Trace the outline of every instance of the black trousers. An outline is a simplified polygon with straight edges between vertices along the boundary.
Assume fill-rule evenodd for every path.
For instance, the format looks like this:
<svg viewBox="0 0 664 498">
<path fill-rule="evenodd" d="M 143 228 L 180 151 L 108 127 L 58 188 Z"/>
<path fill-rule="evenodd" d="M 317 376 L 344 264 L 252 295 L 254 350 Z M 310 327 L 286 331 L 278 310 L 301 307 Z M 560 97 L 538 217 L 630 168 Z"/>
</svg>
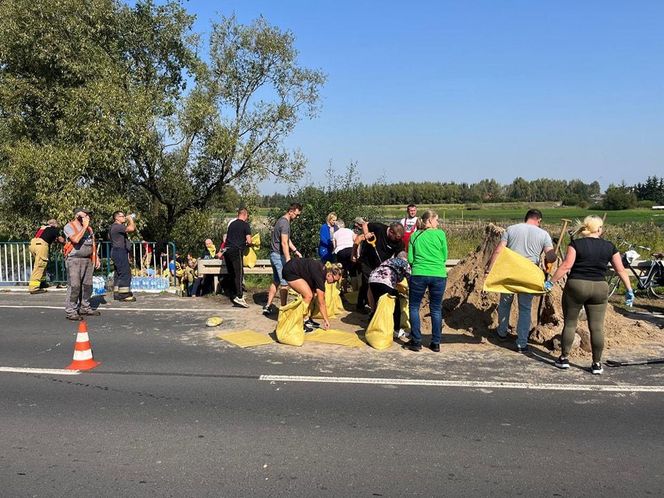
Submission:
<svg viewBox="0 0 664 498">
<path fill-rule="evenodd" d="M 384 284 L 380 283 L 370 283 L 370 288 L 377 306 L 379 298 L 385 294 L 391 295 L 396 297 L 395 306 L 393 316 L 394 326 L 394 330 L 397 331 L 400 329 L 401 317 L 401 312 L 398 292 L 394 289 Z"/>
<path fill-rule="evenodd" d="M 115 267 L 114 290 L 114 294 L 121 299 L 127 297 L 132 296 L 131 287 L 131 270 L 127 250 L 123 248 L 111 248 L 111 257 Z"/>
<path fill-rule="evenodd" d="M 233 286 L 231 290 L 231 300 L 235 297 L 243 297 L 243 271 L 242 250 L 234 247 L 228 247 L 224 253 L 224 260 L 227 267 L 229 278 Z"/>
</svg>

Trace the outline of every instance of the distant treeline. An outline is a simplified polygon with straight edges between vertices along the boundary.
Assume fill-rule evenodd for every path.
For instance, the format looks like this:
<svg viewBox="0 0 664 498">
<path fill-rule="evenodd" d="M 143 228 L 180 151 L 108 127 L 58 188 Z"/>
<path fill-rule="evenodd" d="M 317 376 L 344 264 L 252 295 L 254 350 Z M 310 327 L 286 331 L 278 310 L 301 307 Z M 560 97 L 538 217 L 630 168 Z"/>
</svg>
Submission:
<svg viewBox="0 0 664 498">
<path fill-rule="evenodd" d="M 375 205 L 410 204 L 408 203 L 423 204 L 473 203 L 561 201 L 566 205 L 592 204 L 597 201 L 601 193 L 599 182 L 585 183 L 580 180 L 556 180 L 543 178 L 530 181 L 520 177 L 507 185 L 502 185 L 493 179 L 485 179 L 477 183 L 407 182 L 388 184 L 378 183 L 370 185 L 360 184 L 359 191 L 368 204 Z M 263 207 L 273 207 L 281 205 L 285 199 L 292 196 L 276 193 L 262 196 L 261 202 Z"/>
</svg>

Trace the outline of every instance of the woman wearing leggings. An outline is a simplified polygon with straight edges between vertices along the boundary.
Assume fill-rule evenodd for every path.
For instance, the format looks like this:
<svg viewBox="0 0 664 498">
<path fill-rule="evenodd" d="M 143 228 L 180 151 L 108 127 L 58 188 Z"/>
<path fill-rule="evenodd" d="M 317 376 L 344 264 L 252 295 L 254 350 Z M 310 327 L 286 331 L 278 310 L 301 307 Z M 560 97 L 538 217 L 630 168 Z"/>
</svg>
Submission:
<svg viewBox="0 0 664 498">
<path fill-rule="evenodd" d="M 626 287 L 625 302 L 629 306 L 633 305 L 634 295 L 629 278 L 624 268 L 619 251 L 611 242 L 601 239 L 603 220 L 597 216 L 587 216 L 577 228 L 575 233 L 580 237 L 570 243 L 564 260 L 552 277 L 551 282 L 555 282 L 569 272 L 562 299 L 564 320 L 564 326 L 562 334 L 562 354 L 555 363 L 558 368 L 565 369 L 569 368 L 568 357 L 572 347 L 578 319 L 581 308 L 585 309 L 591 338 L 592 358 L 591 373 L 597 375 L 603 372 L 601 360 L 604 346 L 604 321 L 608 298 L 608 285 L 605 279 L 608 263 L 610 262 Z M 547 282 L 545 286 L 549 289 L 553 286 Z"/>
</svg>

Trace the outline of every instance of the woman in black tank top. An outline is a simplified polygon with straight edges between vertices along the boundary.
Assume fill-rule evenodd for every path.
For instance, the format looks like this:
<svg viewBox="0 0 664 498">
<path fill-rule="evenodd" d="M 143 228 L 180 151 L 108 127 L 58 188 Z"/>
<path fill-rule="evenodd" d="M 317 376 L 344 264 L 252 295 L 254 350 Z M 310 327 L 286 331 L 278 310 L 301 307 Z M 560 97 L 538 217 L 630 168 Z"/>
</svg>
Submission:
<svg viewBox="0 0 664 498">
<path fill-rule="evenodd" d="M 603 220 L 597 216 L 587 216 L 575 232 L 581 236 L 570 243 L 564 260 L 550 280 L 554 283 L 569 272 L 562 299 L 564 319 L 564 326 L 562 334 L 562 354 L 554 364 L 561 369 L 569 368 L 568 356 L 571 350 L 577 327 L 578 316 L 581 308 L 585 308 L 591 337 L 592 359 L 591 371 L 594 375 L 603 373 L 601 361 L 604 345 L 604 333 L 603 328 L 608 297 L 608 285 L 605 278 L 609 262 L 626 286 L 626 304 L 632 305 L 634 296 L 629 278 L 624 268 L 619 252 L 612 243 L 601 238 L 603 227 Z"/>
</svg>

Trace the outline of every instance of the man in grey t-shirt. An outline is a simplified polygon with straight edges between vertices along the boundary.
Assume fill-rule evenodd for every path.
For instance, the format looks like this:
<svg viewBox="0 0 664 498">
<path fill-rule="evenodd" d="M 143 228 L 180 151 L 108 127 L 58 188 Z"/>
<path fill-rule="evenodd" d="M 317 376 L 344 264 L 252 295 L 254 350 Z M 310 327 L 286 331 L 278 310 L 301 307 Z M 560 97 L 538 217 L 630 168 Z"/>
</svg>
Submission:
<svg viewBox="0 0 664 498">
<path fill-rule="evenodd" d="M 271 247 L 270 260 L 273 272 L 273 281 L 269 287 L 267 302 L 263 309 L 263 314 L 268 315 L 272 312 L 271 305 L 279 287 L 280 295 L 281 306 L 285 306 L 287 299 L 288 285 L 282 276 L 283 265 L 291 259 L 291 252 L 301 258 L 301 255 L 295 247 L 290 239 L 290 222 L 300 216 L 302 209 L 301 203 L 292 203 L 289 207 L 287 212 L 276 221 L 271 237 Z"/>
<path fill-rule="evenodd" d="M 554 262 L 556 258 L 551 237 L 546 231 L 540 228 L 542 214 L 539 210 L 531 209 L 526 214 L 524 223 L 509 226 L 502 236 L 488 263 L 485 274 L 489 272 L 501 250 L 506 247 L 531 260 L 534 264 L 539 265 L 542 253 L 544 253 L 547 262 Z M 533 294 L 517 293 L 519 310 L 517 328 L 517 352 L 528 352 L 527 344 L 531 325 L 531 313 Z M 498 310 L 499 318 L 497 333 L 499 340 L 505 340 L 507 336 L 507 331 L 511 306 L 513 301 L 514 294 L 501 294 Z"/>
</svg>

